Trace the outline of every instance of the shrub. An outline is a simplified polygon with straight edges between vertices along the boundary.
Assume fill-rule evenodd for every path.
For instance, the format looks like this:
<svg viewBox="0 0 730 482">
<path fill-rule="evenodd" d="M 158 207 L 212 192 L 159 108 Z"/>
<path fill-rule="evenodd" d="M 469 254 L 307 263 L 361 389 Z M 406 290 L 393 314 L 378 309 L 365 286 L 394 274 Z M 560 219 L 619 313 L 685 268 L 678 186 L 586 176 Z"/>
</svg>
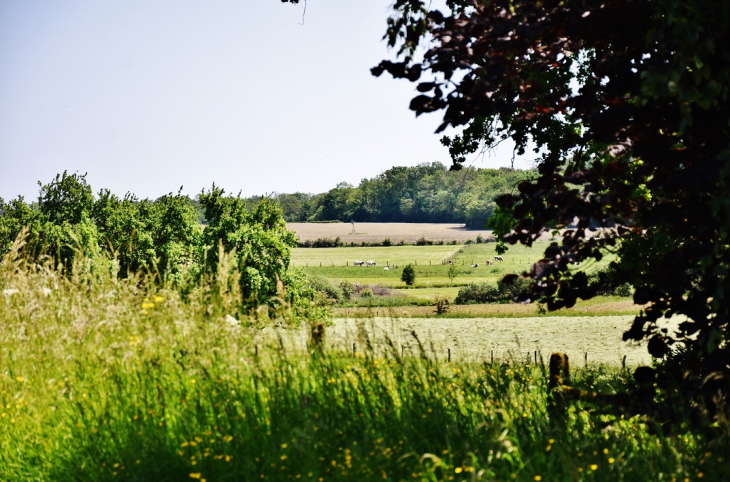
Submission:
<svg viewBox="0 0 730 482">
<path fill-rule="evenodd" d="M 426 239 L 424 236 L 422 236 L 415 241 L 415 245 L 418 246 L 433 245 L 433 241 L 431 240 Z"/>
<path fill-rule="evenodd" d="M 416 275 L 414 268 L 410 263 L 403 268 L 401 279 L 406 285 L 411 286 L 415 283 Z"/>
<path fill-rule="evenodd" d="M 359 296 L 363 298 L 369 298 L 373 297 L 373 293 L 371 289 L 369 288 L 364 288 L 359 292 Z"/>
<path fill-rule="evenodd" d="M 484 239 L 482 233 L 478 234 L 478 235 L 476 239 L 476 243 L 479 244 L 480 244 L 484 243 Z"/>
<path fill-rule="evenodd" d="M 313 290 L 326 296 L 326 299 L 339 303 L 345 297 L 341 288 L 335 285 L 332 281 L 327 278 L 322 276 L 313 275 L 308 277 L 311 286 Z"/>
<path fill-rule="evenodd" d="M 312 247 L 318 248 L 325 247 L 339 247 L 343 245 L 340 237 L 339 236 L 333 239 L 331 238 L 318 238 L 312 243 Z"/>
<path fill-rule="evenodd" d="M 458 294 L 454 301 L 455 304 L 474 304 L 503 301 L 511 301 L 523 294 L 527 293 L 531 280 L 519 277 L 509 284 L 505 284 L 501 280 L 495 284 L 485 283 L 473 283 L 460 289 Z"/>
<path fill-rule="evenodd" d="M 390 238 L 385 238 L 382 242 L 382 246 L 387 247 L 392 246 L 392 242 Z"/>
<path fill-rule="evenodd" d="M 449 310 L 449 302 L 448 298 L 442 295 L 435 295 L 433 305 L 435 307 L 434 314 L 441 315 L 447 313 Z"/>
<path fill-rule="evenodd" d="M 623 297 L 628 297 L 632 296 L 634 292 L 634 288 L 628 283 L 624 283 L 615 288 L 614 293 L 615 295 Z"/>
<path fill-rule="evenodd" d="M 352 283 L 346 280 L 342 280 L 339 285 L 340 290 L 344 299 L 348 300 L 352 298 L 354 291 L 354 287 Z"/>
</svg>

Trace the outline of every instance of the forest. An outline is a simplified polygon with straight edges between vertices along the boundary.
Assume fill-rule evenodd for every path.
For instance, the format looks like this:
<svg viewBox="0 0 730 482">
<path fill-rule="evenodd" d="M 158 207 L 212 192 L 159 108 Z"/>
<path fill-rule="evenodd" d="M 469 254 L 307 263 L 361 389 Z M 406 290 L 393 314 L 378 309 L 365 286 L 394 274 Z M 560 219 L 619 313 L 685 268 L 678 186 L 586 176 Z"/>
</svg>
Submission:
<svg viewBox="0 0 730 482">
<path fill-rule="evenodd" d="M 363 179 L 357 187 L 344 182 L 327 192 L 318 194 L 292 193 L 283 193 L 276 196 L 281 206 L 285 221 L 290 222 L 323 221 L 390 222 L 447 223 L 465 223 L 468 228 L 484 229 L 496 206 L 494 199 L 502 194 L 516 192 L 517 183 L 533 176 L 532 171 L 514 170 L 507 168 L 493 169 L 465 168 L 459 171 L 452 171 L 438 161 L 410 167 L 398 166 L 387 170 L 371 179 Z M 261 199 L 260 195 L 249 199 L 249 203 L 253 204 Z"/>
</svg>

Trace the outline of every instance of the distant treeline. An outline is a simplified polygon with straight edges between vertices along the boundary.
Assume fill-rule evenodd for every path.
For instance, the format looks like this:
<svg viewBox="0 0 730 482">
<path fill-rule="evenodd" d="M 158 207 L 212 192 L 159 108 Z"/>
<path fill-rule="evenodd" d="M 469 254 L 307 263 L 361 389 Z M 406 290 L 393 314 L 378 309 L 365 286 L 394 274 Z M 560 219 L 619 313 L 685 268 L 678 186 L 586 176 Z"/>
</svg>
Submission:
<svg viewBox="0 0 730 482">
<path fill-rule="evenodd" d="M 326 193 L 316 194 L 295 193 L 276 196 L 281 206 L 285 220 L 289 222 L 326 221 L 391 222 L 465 223 L 469 228 L 483 229 L 496 206 L 494 200 L 498 195 L 513 191 L 520 181 L 532 175 L 531 171 L 511 170 L 506 168 L 494 169 L 465 168 L 460 171 L 450 171 L 440 162 L 420 164 L 414 167 L 394 167 L 371 179 L 363 179 L 357 187 L 342 182 Z M 248 198 L 253 205 L 260 197 Z"/>
</svg>

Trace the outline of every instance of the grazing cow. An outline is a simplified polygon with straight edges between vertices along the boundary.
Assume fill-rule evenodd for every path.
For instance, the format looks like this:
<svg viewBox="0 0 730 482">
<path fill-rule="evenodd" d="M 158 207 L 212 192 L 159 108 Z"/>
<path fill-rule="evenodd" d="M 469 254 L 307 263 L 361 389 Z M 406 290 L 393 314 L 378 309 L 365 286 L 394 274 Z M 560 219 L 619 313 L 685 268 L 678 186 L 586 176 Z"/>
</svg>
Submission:
<svg viewBox="0 0 730 482">
<path fill-rule="evenodd" d="M 474 268 L 478 268 L 479 266 L 479 264 L 472 264 L 471 267 Z"/>
<path fill-rule="evenodd" d="M 505 260 L 500 256 L 495 256 L 494 259 L 497 261 L 502 262 Z"/>
<path fill-rule="evenodd" d="M 454 261 L 450 259 L 449 262 L 450 265 L 453 265 L 454 263 Z"/>
<path fill-rule="evenodd" d="M 390 268 L 387 266 L 383 268 L 385 270 L 383 271 L 388 271 Z"/>
<path fill-rule="evenodd" d="M 374 261 L 366 261 L 366 266 L 376 266 L 376 262 Z"/>
<path fill-rule="evenodd" d="M 357 260 L 353 262 L 354 266 L 364 266 L 364 262 L 363 261 L 359 261 Z"/>
<path fill-rule="evenodd" d="M 486 264 L 490 266 L 493 265 L 493 262 L 489 260 L 486 260 Z"/>
</svg>

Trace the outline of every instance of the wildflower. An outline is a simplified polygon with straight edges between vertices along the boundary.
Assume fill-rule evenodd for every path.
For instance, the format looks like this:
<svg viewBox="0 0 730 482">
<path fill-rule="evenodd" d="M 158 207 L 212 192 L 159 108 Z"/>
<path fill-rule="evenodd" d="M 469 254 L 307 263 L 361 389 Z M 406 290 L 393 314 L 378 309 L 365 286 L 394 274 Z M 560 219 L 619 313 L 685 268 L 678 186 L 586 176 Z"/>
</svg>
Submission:
<svg viewBox="0 0 730 482">
<path fill-rule="evenodd" d="M 17 377 L 16 378 L 17 381 L 22 383 L 23 381 L 24 383 L 24 378 L 19 376 Z"/>
<path fill-rule="evenodd" d="M 607 455 L 609 452 L 610 451 L 606 448 L 604 448 L 603 451 L 603 453 Z"/>
<path fill-rule="evenodd" d="M 534 480 L 537 482 L 541 481 L 542 479 L 540 475 L 536 475 L 535 477 L 534 475 Z"/>
<path fill-rule="evenodd" d="M 616 460 L 612 457 L 608 459 L 608 463 L 611 464 L 613 464 L 615 461 Z"/>
<path fill-rule="evenodd" d="M 190 472 L 189 477 L 195 479 L 200 479 L 201 477 L 201 473 L 191 473 Z"/>
<path fill-rule="evenodd" d="M 457 473 L 457 474 L 462 472 L 463 471 L 462 467 L 456 467 L 455 469 L 455 473 Z"/>
<path fill-rule="evenodd" d="M 590 468 L 592 471 L 596 471 L 598 467 L 598 465 L 596 464 L 592 464 L 591 466 L 590 464 Z"/>
<path fill-rule="evenodd" d="M 154 300 L 155 300 L 156 303 L 159 303 L 163 301 L 163 298 L 160 296 L 155 296 Z"/>
</svg>

